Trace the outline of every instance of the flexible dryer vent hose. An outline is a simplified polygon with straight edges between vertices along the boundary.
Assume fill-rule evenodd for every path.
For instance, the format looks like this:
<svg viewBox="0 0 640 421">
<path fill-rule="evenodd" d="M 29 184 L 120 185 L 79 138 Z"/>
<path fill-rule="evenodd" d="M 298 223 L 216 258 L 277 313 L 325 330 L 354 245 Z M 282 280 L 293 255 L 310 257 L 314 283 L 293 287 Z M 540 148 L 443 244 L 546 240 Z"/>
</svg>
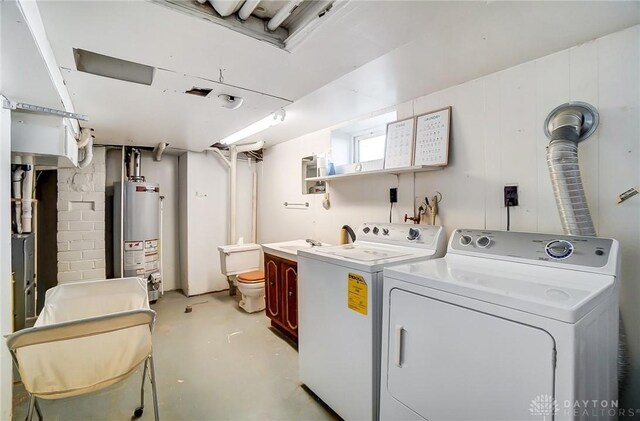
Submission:
<svg viewBox="0 0 640 421">
<path fill-rule="evenodd" d="M 582 181 L 578 157 L 578 143 L 590 136 L 597 128 L 599 117 L 597 110 L 589 104 L 578 102 L 571 102 L 559 106 L 550 113 L 545 122 L 544 132 L 550 140 L 547 150 L 547 162 L 556 201 L 564 233 L 568 235 L 585 236 L 597 236 L 589 209 Z M 618 359 L 618 374 L 619 390 L 623 389 L 628 372 L 629 364 L 627 360 L 626 343 L 624 327 L 620 319 L 619 328 Z"/>
<path fill-rule="evenodd" d="M 590 119 L 585 119 L 585 114 L 597 116 L 597 111 L 586 104 L 569 103 L 557 108 L 548 116 L 545 128 L 550 139 L 550 143 L 547 149 L 547 162 L 556 201 L 564 233 L 570 235 L 596 236 L 595 228 L 590 213 L 582 181 L 578 158 L 578 142 L 590 135 L 597 123 L 597 117 Z M 583 129 L 585 121 L 594 121 L 590 127 Z"/>
<path fill-rule="evenodd" d="M 563 228 L 565 234 L 572 235 L 595 236 L 596 232 L 587 202 L 580 171 L 578 159 L 578 147 L 576 143 L 570 140 L 558 139 L 551 142 L 547 149 L 547 162 L 557 205 Z"/>
</svg>

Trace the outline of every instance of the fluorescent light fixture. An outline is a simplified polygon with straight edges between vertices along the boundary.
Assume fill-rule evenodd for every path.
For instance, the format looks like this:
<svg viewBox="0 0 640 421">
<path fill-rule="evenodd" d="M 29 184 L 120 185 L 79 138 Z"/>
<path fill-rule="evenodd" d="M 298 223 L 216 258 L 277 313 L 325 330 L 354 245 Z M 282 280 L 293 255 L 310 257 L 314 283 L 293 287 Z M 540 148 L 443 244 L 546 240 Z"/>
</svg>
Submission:
<svg viewBox="0 0 640 421">
<path fill-rule="evenodd" d="M 221 143 L 228 145 L 239 141 L 283 122 L 286 114 L 283 108 L 254 123 L 232 134 L 221 140 Z"/>
</svg>

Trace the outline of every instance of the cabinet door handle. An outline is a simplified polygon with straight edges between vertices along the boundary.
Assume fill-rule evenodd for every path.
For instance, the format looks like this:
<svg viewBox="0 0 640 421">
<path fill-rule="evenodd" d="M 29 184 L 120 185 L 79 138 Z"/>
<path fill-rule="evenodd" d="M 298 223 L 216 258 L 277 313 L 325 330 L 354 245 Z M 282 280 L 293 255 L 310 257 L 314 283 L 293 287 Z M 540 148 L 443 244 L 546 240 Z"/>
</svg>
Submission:
<svg viewBox="0 0 640 421">
<path fill-rule="evenodd" d="M 395 325 L 395 343 L 394 358 L 394 362 L 397 367 L 402 367 L 402 345 L 403 333 L 404 329 L 402 325 Z"/>
<path fill-rule="evenodd" d="M 293 295 L 293 291 L 290 290 L 288 293 L 289 296 L 291 297 Z"/>
</svg>

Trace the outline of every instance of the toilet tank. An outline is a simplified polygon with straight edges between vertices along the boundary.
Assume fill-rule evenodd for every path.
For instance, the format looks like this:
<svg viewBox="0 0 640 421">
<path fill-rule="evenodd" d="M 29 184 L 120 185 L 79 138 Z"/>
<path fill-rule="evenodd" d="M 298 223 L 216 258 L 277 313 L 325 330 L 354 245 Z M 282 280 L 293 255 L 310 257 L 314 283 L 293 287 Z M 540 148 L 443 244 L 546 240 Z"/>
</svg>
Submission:
<svg viewBox="0 0 640 421">
<path fill-rule="evenodd" d="M 239 245 L 231 245 L 219 246 L 220 260 L 221 270 L 224 275 L 228 276 L 246 272 L 255 271 L 260 269 L 261 246 L 257 244 L 243 244 Z"/>
</svg>

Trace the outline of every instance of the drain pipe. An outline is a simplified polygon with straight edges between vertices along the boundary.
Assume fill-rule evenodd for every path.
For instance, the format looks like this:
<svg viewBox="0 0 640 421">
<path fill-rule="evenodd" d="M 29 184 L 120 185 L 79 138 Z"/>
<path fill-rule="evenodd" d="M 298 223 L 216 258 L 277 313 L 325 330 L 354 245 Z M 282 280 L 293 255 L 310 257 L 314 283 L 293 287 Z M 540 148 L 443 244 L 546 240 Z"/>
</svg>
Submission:
<svg viewBox="0 0 640 421">
<path fill-rule="evenodd" d="M 209 148 L 206 150 L 215 152 L 219 155 L 230 170 L 229 181 L 229 219 L 228 244 L 236 244 L 237 212 L 237 159 L 238 153 L 253 151 L 256 151 L 263 148 L 264 144 L 264 140 L 251 144 L 237 146 L 233 145 L 229 146 L 230 155 L 228 160 L 218 148 Z"/>
<path fill-rule="evenodd" d="M 22 225 L 22 183 L 24 176 L 24 170 L 21 168 L 17 168 L 13 173 L 12 177 L 13 195 L 15 207 L 15 212 L 16 230 L 18 234 L 22 234 L 23 230 Z"/>
<path fill-rule="evenodd" d="M 257 182 L 258 184 L 257 175 L 257 170 L 255 165 L 252 172 L 253 183 L 252 188 L 252 220 L 251 241 L 253 244 L 257 243 Z"/>
<path fill-rule="evenodd" d="M 236 201 L 237 197 L 236 186 L 237 188 L 237 154 L 243 152 L 256 151 L 263 148 L 264 144 L 264 141 L 260 141 L 255 143 L 246 145 L 234 146 L 230 146 L 231 154 L 231 174 L 232 188 L 230 200 L 230 215 L 231 219 L 230 232 L 230 244 L 235 244 L 236 238 L 236 213 L 237 205 Z M 251 217 L 255 220 L 255 215 Z"/>
<path fill-rule="evenodd" d="M 81 131 L 80 138 L 78 142 L 78 148 L 83 149 L 84 153 L 83 159 L 78 161 L 78 168 L 82 169 L 86 167 L 91 164 L 93 157 L 93 141 L 94 137 L 93 133 L 93 129 L 82 128 Z"/>
<path fill-rule="evenodd" d="M 581 177 L 578 158 L 578 143 L 590 136 L 595 130 L 598 124 L 598 112 L 593 106 L 580 102 L 572 102 L 559 106 L 550 113 L 545 122 L 545 133 L 550 140 L 547 150 L 547 162 L 556 201 L 564 233 L 568 235 L 596 236 L 595 229 L 588 205 Z"/>
<path fill-rule="evenodd" d="M 32 233 L 32 215 L 33 209 L 32 209 L 34 178 L 34 171 L 33 156 L 23 156 L 23 164 L 27 165 L 22 182 L 22 231 L 25 233 Z"/>
</svg>

